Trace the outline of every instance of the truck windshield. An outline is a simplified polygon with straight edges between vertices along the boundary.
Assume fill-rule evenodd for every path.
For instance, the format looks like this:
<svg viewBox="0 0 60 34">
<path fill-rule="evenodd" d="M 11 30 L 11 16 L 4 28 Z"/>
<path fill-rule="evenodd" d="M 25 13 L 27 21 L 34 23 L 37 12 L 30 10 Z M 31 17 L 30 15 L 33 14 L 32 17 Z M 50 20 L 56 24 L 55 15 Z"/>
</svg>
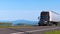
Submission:
<svg viewBox="0 0 60 34">
<path fill-rule="evenodd" d="M 41 19 L 46 20 L 50 19 L 49 18 L 49 12 L 41 12 Z"/>
</svg>

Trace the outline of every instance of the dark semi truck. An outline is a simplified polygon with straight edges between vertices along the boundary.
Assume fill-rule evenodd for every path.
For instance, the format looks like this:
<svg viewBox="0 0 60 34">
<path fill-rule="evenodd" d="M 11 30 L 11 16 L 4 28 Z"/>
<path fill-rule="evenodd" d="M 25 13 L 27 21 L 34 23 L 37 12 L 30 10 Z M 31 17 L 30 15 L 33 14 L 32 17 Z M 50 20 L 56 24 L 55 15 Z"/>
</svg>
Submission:
<svg viewBox="0 0 60 34">
<path fill-rule="evenodd" d="M 60 15 L 55 12 L 51 11 L 43 11 L 40 13 L 38 25 L 41 26 L 49 26 L 56 25 L 57 27 L 59 20 L 58 15 Z"/>
</svg>

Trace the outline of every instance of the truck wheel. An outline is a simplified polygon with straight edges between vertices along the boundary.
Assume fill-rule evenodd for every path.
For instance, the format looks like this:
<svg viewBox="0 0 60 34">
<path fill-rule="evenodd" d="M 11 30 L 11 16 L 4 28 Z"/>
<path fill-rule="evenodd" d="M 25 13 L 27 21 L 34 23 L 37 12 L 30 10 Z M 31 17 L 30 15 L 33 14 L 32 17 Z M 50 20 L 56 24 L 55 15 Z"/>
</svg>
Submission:
<svg viewBox="0 0 60 34">
<path fill-rule="evenodd" d="M 40 24 L 37 25 L 40 26 Z"/>
<path fill-rule="evenodd" d="M 58 26 L 58 23 L 54 24 L 57 26 Z"/>
<path fill-rule="evenodd" d="M 49 24 L 48 22 L 48 26 L 52 26 L 54 24 L 50 22 Z"/>
<path fill-rule="evenodd" d="M 58 27 L 58 22 L 54 22 L 56 27 L 57 25 Z"/>
<path fill-rule="evenodd" d="M 40 20 L 38 23 L 38 26 L 40 26 Z"/>
</svg>

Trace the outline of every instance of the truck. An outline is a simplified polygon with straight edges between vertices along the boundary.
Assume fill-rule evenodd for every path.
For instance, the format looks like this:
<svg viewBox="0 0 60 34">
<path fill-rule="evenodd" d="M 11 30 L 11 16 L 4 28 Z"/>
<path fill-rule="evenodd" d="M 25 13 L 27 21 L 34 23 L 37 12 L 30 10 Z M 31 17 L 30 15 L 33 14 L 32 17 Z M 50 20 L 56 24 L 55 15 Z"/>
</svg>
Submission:
<svg viewBox="0 0 60 34">
<path fill-rule="evenodd" d="M 43 11 L 40 13 L 38 25 L 41 26 L 49 26 L 56 25 L 57 26 L 59 22 L 59 17 L 58 19 L 59 14 L 53 11 Z"/>
</svg>

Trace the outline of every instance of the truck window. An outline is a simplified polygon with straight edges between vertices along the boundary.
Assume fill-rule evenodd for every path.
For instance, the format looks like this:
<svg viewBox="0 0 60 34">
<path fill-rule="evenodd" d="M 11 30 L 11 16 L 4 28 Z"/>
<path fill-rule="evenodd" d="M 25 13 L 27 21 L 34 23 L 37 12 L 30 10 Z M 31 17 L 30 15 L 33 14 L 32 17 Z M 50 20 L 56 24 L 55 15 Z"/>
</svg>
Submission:
<svg viewBox="0 0 60 34">
<path fill-rule="evenodd" d="M 49 18 L 49 12 L 41 12 L 41 19 L 46 20 L 50 19 Z"/>
</svg>

